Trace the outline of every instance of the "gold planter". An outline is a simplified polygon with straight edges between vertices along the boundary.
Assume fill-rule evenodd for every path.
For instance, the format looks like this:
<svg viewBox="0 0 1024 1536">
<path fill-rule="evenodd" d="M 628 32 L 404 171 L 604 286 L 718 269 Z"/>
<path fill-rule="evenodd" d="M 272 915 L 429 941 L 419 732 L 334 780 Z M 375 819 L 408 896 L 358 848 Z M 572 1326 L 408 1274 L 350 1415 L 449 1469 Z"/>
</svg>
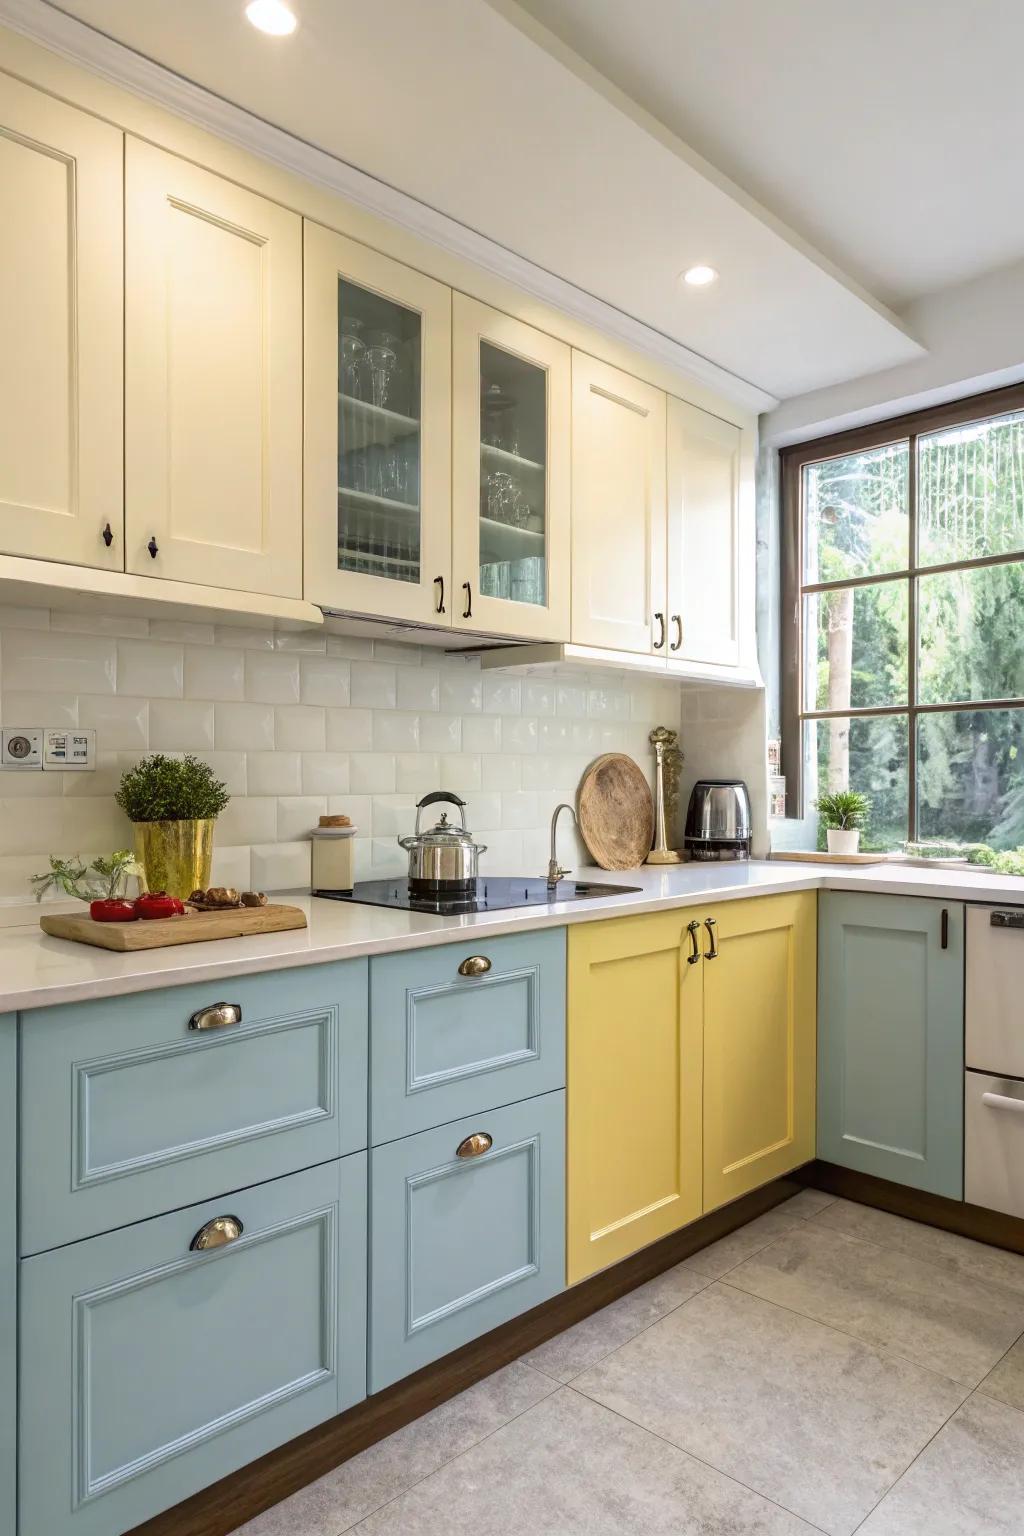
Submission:
<svg viewBox="0 0 1024 1536">
<path fill-rule="evenodd" d="M 144 866 L 146 887 L 152 891 L 163 891 L 184 900 L 196 889 L 205 889 L 210 885 L 215 821 L 211 819 L 193 820 L 141 822 L 133 824 L 135 857 Z"/>
</svg>

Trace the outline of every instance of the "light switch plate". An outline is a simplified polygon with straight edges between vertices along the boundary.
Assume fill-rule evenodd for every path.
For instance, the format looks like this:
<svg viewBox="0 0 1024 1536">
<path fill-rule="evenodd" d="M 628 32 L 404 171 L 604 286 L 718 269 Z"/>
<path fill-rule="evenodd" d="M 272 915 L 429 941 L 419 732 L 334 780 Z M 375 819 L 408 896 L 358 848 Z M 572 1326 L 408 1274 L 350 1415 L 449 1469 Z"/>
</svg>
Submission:
<svg viewBox="0 0 1024 1536">
<path fill-rule="evenodd" d="M 43 730 L 38 727 L 4 727 L 0 736 L 0 769 L 11 771 L 41 770 L 42 765 L 42 744 Z"/>
<path fill-rule="evenodd" d="M 44 770 L 75 771 L 95 769 L 96 757 L 96 733 L 95 729 L 63 728 L 46 728 L 43 733 L 42 766 Z"/>
</svg>

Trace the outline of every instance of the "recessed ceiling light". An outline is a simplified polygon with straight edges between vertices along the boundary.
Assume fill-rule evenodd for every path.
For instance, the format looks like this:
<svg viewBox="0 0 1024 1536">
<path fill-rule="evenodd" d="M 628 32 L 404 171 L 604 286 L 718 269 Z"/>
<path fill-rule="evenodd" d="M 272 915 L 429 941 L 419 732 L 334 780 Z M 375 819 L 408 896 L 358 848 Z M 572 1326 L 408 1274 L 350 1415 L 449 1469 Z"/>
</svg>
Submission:
<svg viewBox="0 0 1024 1536">
<path fill-rule="evenodd" d="M 696 287 L 703 287 L 716 282 L 719 273 L 713 267 L 703 264 L 697 264 L 685 270 L 683 274 L 683 279 L 688 285 Z"/>
<path fill-rule="evenodd" d="M 263 32 L 273 36 L 287 36 L 294 32 L 297 26 L 297 18 L 283 0 L 250 0 L 245 9 L 246 18 L 257 28 Z"/>
</svg>

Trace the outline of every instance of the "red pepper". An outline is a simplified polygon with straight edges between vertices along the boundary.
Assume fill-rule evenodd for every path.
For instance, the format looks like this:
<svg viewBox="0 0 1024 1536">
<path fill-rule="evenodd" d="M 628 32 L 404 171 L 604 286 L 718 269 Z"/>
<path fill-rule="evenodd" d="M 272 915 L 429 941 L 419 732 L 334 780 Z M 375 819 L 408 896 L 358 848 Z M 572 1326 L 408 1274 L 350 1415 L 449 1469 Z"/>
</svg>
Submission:
<svg viewBox="0 0 1024 1536">
<path fill-rule="evenodd" d="M 161 919 L 181 914 L 183 910 L 183 902 L 165 892 L 147 892 L 137 898 L 134 903 L 135 915 L 144 920 Z"/>
<path fill-rule="evenodd" d="M 90 904 L 90 917 L 94 920 L 100 922 L 124 922 L 137 920 L 139 914 L 130 900 L 120 898 L 94 900 Z"/>
</svg>

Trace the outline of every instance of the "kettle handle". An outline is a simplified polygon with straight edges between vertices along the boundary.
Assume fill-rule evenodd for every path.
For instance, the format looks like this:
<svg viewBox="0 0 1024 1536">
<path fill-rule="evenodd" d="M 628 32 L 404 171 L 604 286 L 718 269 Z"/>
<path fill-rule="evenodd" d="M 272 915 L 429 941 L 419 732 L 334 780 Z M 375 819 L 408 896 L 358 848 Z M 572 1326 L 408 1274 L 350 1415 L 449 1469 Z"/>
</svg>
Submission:
<svg viewBox="0 0 1024 1536">
<path fill-rule="evenodd" d="M 418 802 L 416 807 L 417 813 L 414 832 L 414 837 L 419 835 L 422 809 L 434 803 L 443 802 L 450 803 L 459 808 L 462 826 L 462 830 L 466 832 L 465 802 L 452 792 L 440 790 L 429 793 Z"/>
</svg>

